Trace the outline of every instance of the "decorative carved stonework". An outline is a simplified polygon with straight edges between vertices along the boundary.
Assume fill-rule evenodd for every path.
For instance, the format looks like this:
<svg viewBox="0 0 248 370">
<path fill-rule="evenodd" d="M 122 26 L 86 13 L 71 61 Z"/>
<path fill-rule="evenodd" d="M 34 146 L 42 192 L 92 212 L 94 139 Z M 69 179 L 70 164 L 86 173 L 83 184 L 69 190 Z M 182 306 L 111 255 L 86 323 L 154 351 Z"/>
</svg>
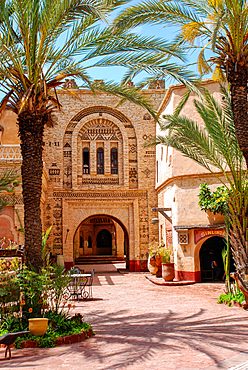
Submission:
<svg viewBox="0 0 248 370">
<path fill-rule="evenodd" d="M 52 176 L 56 175 L 60 175 L 60 169 L 49 169 L 49 175 L 53 175 Z"/>
<path fill-rule="evenodd" d="M 151 116 L 148 112 L 144 114 L 143 119 L 144 120 L 150 120 L 153 118 Z"/>
<path fill-rule="evenodd" d="M 78 88 L 78 87 L 74 79 L 66 79 L 64 85 L 63 83 L 63 88 L 65 89 L 69 89 Z"/>
<path fill-rule="evenodd" d="M 82 120 L 83 118 L 96 113 L 105 113 L 112 116 L 116 118 L 121 122 L 126 123 L 131 125 L 131 123 L 125 115 L 119 111 L 110 107 L 106 106 L 91 106 L 93 107 L 88 107 L 79 112 L 73 117 L 68 126 L 68 128 L 75 128 L 78 122 Z"/>
<path fill-rule="evenodd" d="M 142 174 L 143 172 L 147 179 L 148 177 L 149 179 L 150 174 L 154 172 L 155 171 L 153 171 L 148 168 L 146 168 L 146 169 L 142 171 L 141 170 Z"/>
<path fill-rule="evenodd" d="M 137 172 L 135 168 L 131 168 L 129 172 L 129 178 L 132 179 L 137 179 Z"/>
<path fill-rule="evenodd" d="M 53 223 L 52 235 L 53 237 L 53 245 L 52 243 L 53 254 L 61 254 L 63 253 L 62 246 L 63 242 L 62 237 L 62 199 L 60 198 L 54 198 L 53 217 L 54 218 Z"/>
<path fill-rule="evenodd" d="M 82 180 L 82 184 L 108 184 L 112 185 L 119 184 L 119 179 L 117 178 L 87 178 L 89 179 L 84 179 Z"/>
<path fill-rule="evenodd" d="M 129 152 L 132 153 L 136 153 L 137 151 L 137 144 L 131 144 L 129 145 L 130 149 Z"/>
<path fill-rule="evenodd" d="M 69 199 L 74 198 L 78 199 L 91 198 L 140 198 L 147 198 L 147 195 L 148 197 L 147 191 L 136 190 L 138 191 L 106 191 L 102 190 L 104 191 L 96 191 L 92 192 L 88 191 L 82 192 L 72 192 L 74 191 L 69 192 L 65 191 L 66 192 L 54 192 L 53 195 L 56 198 L 67 198 Z"/>
<path fill-rule="evenodd" d="M 22 195 L 15 195 L 15 197 L 12 196 L 14 195 L 4 195 L 4 198 L 7 200 L 8 204 L 16 204 L 23 205 L 23 199 Z"/>
<path fill-rule="evenodd" d="M 145 140 L 152 138 L 152 135 L 148 135 L 144 134 L 143 137 L 144 141 Z"/>
<path fill-rule="evenodd" d="M 91 121 L 85 124 L 82 128 L 79 133 L 79 137 L 83 140 L 90 141 L 88 140 L 113 141 L 118 141 L 122 140 L 122 136 L 120 131 L 118 127 L 112 122 L 106 119 L 99 118 Z"/>
</svg>

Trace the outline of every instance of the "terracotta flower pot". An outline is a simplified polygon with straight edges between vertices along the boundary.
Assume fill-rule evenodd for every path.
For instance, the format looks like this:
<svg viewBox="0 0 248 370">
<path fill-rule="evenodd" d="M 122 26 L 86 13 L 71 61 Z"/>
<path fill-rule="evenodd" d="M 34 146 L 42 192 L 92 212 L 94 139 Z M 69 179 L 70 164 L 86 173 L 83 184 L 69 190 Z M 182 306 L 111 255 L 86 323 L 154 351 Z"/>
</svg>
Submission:
<svg viewBox="0 0 248 370">
<path fill-rule="evenodd" d="M 208 209 L 207 212 L 207 216 L 210 224 L 223 224 L 224 222 L 224 218 L 222 214 L 220 213 L 218 213 L 214 214 L 214 213 L 209 211 Z"/>
<path fill-rule="evenodd" d="M 158 270 L 158 268 L 156 264 L 155 256 L 150 256 L 149 254 L 148 261 L 148 269 L 151 274 L 155 275 Z"/>
<path fill-rule="evenodd" d="M 174 263 L 162 263 L 162 276 L 165 281 L 171 281 L 173 280 L 175 276 L 174 267 Z"/>
<path fill-rule="evenodd" d="M 162 257 L 160 255 L 156 255 L 155 258 L 156 261 L 156 265 L 158 269 L 156 273 L 156 277 L 162 277 Z"/>
<path fill-rule="evenodd" d="M 49 320 L 46 318 L 31 318 L 33 319 L 29 319 L 29 331 L 30 331 L 32 335 L 43 335 L 45 334 L 47 330 L 48 322 Z"/>
</svg>

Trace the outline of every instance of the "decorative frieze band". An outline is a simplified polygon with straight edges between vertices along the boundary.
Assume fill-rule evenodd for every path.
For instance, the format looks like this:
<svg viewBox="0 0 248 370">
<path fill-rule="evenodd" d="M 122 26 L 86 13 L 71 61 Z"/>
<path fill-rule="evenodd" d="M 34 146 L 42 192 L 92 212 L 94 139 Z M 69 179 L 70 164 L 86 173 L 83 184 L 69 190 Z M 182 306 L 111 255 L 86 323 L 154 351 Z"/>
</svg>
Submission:
<svg viewBox="0 0 248 370">
<path fill-rule="evenodd" d="M 119 184 L 119 179 L 117 178 L 99 178 L 101 179 L 94 178 L 90 178 L 88 179 L 84 179 L 82 180 L 82 184 L 110 184 L 114 185 Z"/>
<path fill-rule="evenodd" d="M 93 192 L 75 192 L 69 191 L 71 192 L 66 192 L 60 191 L 62 192 L 55 192 L 53 193 L 53 197 L 60 198 L 145 198 L 149 197 L 147 191 L 122 191 L 124 192 L 116 191 L 105 191 L 97 192 L 99 191 Z"/>
</svg>

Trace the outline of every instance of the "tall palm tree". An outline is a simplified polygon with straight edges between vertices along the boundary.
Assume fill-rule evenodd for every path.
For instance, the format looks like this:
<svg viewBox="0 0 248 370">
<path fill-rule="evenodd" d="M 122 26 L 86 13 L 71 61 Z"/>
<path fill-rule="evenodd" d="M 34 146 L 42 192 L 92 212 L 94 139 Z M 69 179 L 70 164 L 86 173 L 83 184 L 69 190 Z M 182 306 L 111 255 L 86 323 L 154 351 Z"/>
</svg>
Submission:
<svg viewBox="0 0 248 370">
<path fill-rule="evenodd" d="M 190 92 L 185 95 L 173 115 L 164 115 L 165 123 L 161 123 L 161 130 L 166 133 L 153 138 L 146 142 L 146 146 L 154 146 L 161 144 L 175 148 L 185 156 L 193 160 L 202 166 L 210 172 L 229 189 L 228 204 L 229 211 L 225 216 L 228 227 L 234 259 L 238 274 L 244 285 L 248 290 L 248 283 L 245 276 L 248 269 L 248 175 L 247 170 L 244 170 L 244 160 L 243 155 L 239 147 L 235 130 L 231 105 L 231 100 L 230 93 L 221 85 L 222 100 L 220 105 L 206 89 L 203 93 L 203 101 L 198 100 L 194 100 L 194 104 L 197 111 L 204 122 L 204 126 L 199 127 L 197 123 L 181 115 L 181 111 L 189 96 Z"/>
<path fill-rule="evenodd" d="M 24 205 L 25 252 L 26 262 L 33 264 L 38 270 L 41 264 L 42 228 L 40 214 L 40 205 L 43 164 L 42 160 L 44 127 L 54 125 L 54 112 L 61 107 L 56 92 L 56 88 L 62 85 L 66 77 L 74 76 L 84 81 L 84 85 L 94 90 L 108 91 L 125 99 L 129 99 L 146 108 L 156 117 L 149 103 L 136 88 L 128 89 L 126 85 L 119 86 L 113 83 L 93 84 L 87 72 L 89 65 L 101 65 L 99 61 L 95 62 L 96 57 L 102 56 L 102 65 L 106 65 L 104 57 L 112 60 L 112 65 L 133 65 L 138 61 L 143 64 L 153 60 L 154 64 L 158 64 L 159 56 L 163 60 L 168 60 L 172 55 L 183 59 L 183 54 L 175 48 L 164 42 L 151 37 L 146 38 L 124 32 L 120 33 L 113 28 L 102 25 L 108 14 L 122 4 L 124 0 L 2 0 L 0 4 L 0 82 L 1 90 L 5 95 L 0 106 L 0 114 L 5 108 L 16 112 L 23 160 L 21 169 Z"/>
<path fill-rule="evenodd" d="M 248 166 L 248 111 L 247 107 L 248 87 L 248 0 L 238 0 L 234 1 L 226 0 L 175 0 L 161 1 L 149 0 L 129 8 L 122 13 L 115 21 L 116 28 L 122 29 L 132 28 L 139 25 L 147 23 L 156 24 L 175 25 L 180 26 L 179 36 L 176 41 L 188 48 L 200 49 L 198 60 L 199 71 L 203 74 L 212 70 L 211 67 L 214 63 L 215 67 L 213 76 L 216 80 L 226 78 L 230 85 L 231 97 L 231 103 L 235 128 L 239 145 Z M 213 56 L 206 60 L 204 56 L 204 52 L 209 49 L 211 50 Z"/>
</svg>

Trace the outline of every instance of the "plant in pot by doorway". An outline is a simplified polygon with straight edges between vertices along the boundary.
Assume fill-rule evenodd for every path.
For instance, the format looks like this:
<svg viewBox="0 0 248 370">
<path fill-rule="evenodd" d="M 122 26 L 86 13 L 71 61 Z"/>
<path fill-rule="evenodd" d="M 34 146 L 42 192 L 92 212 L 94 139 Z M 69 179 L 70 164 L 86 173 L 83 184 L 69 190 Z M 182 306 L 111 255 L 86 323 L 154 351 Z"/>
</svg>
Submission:
<svg viewBox="0 0 248 370">
<path fill-rule="evenodd" d="M 157 276 L 157 277 L 161 277 L 162 271 L 162 267 L 161 263 L 162 263 L 161 257 L 159 253 L 159 249 L 160 247 L 159 243 L 154 243 L 156 244 L 150 244 L 148 249 L 149 253 L 148 260 L 148 269 L 150 273 Z"/>
<path fill-rule="evenodd" d="M 166 247 L 164 241 L 159 242 L 161 243 L 156 243 L 149 246 L 148 268 L 150 272 L 151 273 L 155 275 L 156 273 L 156 277 L 162 277 L 162 267 L 163 263 L 170 264 L 171 264 L 173 257 L 173 247 Z M 173 272 L 174 270 L 174 263 L 173 265 Z M 173 275 L 173 277 L 171 280 L 175 277 Z"/>
<path fill-rule="evenodd" d="M 159 252 L 162 260 L 162 276 L 165 281 L 171 281 L 174 279 L 175 275 L 174 269 L 173 254 L 173 247 L 171 246 L 165 246 L 164 244 L 164 246 L 160 248 Z"/>
</svg>

